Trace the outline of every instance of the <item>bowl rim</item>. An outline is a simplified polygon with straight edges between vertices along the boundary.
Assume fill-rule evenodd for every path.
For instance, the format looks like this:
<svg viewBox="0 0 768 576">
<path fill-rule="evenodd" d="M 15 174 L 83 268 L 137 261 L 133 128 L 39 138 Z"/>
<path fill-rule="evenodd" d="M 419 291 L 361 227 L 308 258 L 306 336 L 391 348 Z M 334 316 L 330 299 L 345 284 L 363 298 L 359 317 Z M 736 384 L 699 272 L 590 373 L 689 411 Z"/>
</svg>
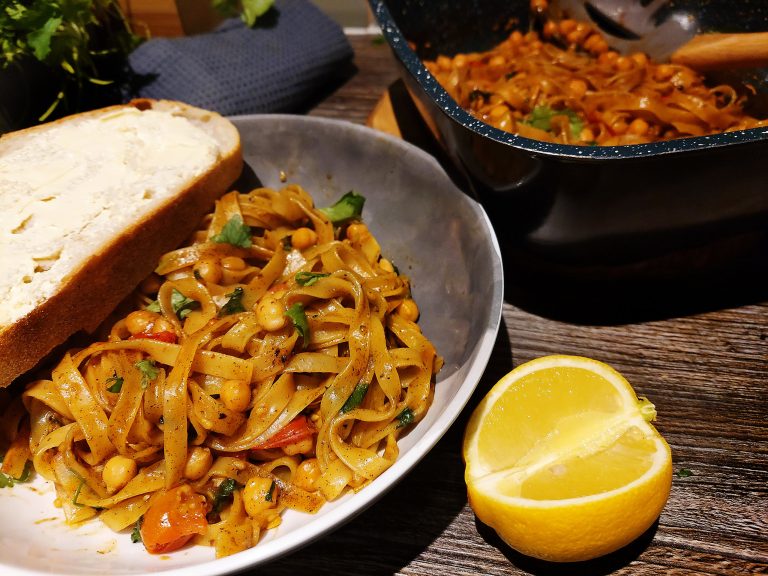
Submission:
<svg viewBox="0 0 768 576">
<path fill-rule="evenodd" d="M 768 140 L 768 127 L 762 127 L 650 143 L 607 146 L 583 146 L 545 142 L 528 138 L 498 129 L 476 118 L 459 106 L 423 64 L 396 23 L 387 5 L 387 0 L 368 0 L 369 5 L 389 46 L 397 58 L 425 93 L 440 109 L 445 114 L 465 128 L 481 136 L 505 145 L 538 155 L 581 161 L 646 158 L 683 153 L 692 153 Z"/>
</svg>

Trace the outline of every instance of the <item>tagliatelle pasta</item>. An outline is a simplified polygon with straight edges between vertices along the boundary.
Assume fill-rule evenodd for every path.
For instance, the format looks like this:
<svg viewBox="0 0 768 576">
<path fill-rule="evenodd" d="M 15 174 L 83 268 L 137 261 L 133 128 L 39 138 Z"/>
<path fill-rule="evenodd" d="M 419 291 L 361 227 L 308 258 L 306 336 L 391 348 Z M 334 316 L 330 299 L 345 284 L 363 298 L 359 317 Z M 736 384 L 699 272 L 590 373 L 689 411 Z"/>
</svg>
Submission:
<svg viewBox="0 0 768 576">
<path fill-rule="evenodd" d="M 602 35 L 589 24 L 567 19 L 559 22 L 549 21 L 544 24 L 541 33 L 513 31 L 507 39 L 488 51 L 439 57 L 424 64 L 457 103 L 479 119 L 502 130 L 537 140 L 566 144 L 587 145 L 618 145 L 643 143 L 768 126 L 768 120 L 753 118 L 744 112 L 745 98 L 729 85 L 708 86 L 704 77 L 686 66 L 667 63 L 653 63 L 643 52 L 624 56 L 610 49 Z"/>
<path fill-rule="evenodd" d="M 262 532 L 278 525 L 285 508 L 311 513 L 348 490 L 360 490 L 393 464 L 398 455 L 397 437 L 424 416 L 433 398 L 434 377 L 443 362 L 417 325 L 418 308 L 411 298 L 409 280 L 381 255 L 379 244 L 359 217 L 364 198 L 351 192 L 328 209 L 318 209 L 303 188 L 290 184 L 279 190 L 260 188 L 246 194 L 231 192 L 218 200 L 215 211 L 186 246 L 163 255 L 155 274 L 136 289 L 134 309 L 113 324 L 102 341 L 65 353 L 48 378 L 30 383 L 22 396 L 30 424 L 17 404 L 6 408 L 8 435 L 29 448 L 14 461 L 32 460 L 37 473 L 54 483 L 67 522 L 76 523 L 97 516 L 113 530 L 133 529 L 151 553 L 169 552 L 191 541 L 214 546 L 219 557 L 256 545 Z"/>
</svg>

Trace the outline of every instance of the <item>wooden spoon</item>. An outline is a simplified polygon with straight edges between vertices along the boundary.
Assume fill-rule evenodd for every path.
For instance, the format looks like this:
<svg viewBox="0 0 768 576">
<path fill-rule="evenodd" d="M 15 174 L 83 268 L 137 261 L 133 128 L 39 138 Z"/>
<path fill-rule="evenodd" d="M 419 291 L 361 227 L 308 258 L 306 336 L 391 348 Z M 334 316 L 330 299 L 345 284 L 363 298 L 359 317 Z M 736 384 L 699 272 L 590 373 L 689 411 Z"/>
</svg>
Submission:
<svg viewBox="0 0 768 576">
<path fill-rule="evenodd" d="M 759 68 L 768 66 L 768 32 L 756 32 L 752 33 L 710 33 L 697 35 L 685 44 L 673 52 L 670 58 L 671 62 L 688 66 L 698 71 L 719 70 L 730 68 Z"/>
</svg>

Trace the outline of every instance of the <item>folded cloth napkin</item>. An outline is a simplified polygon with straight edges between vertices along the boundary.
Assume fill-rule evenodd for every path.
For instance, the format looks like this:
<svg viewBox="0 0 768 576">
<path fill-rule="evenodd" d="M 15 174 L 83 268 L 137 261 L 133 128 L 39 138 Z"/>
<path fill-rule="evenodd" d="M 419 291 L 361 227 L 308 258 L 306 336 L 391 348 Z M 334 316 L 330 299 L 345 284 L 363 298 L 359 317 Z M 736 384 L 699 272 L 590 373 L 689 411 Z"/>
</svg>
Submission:
<svg viewBox="0 0 768 576">
<path fill-rule="evenodd" d="M 351 59 L 352 50 L 340 26 L 307 0 L 276 0 L 273 8 L 258 21 L 256 27 L 251 30 L 238 18 L 226 20 L 216 29 L 210 33 L 178 38 L 156 38 L 144 42 L 130 55 L 130 65 L 134 72 L 146 78 L 147 83 L 135 89 L 130 96 L 178 100 L 227 115 L 294 111 L 306 104 L 320 92 L 328 89 L 328 84 Z"/>
</svg>

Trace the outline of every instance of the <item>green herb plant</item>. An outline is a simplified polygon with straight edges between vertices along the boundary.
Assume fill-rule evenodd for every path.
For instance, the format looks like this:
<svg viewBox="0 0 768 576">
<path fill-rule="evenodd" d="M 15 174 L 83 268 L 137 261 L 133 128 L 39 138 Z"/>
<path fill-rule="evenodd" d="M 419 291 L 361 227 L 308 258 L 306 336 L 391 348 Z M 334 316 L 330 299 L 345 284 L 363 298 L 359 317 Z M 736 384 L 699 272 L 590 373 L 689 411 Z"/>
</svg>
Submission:
<svg viewBox="0 0 768 576">
<path fill-rule="evenodd" d="M 122 79 L 128 55 L 140 41 L 132 32 L 117 0 L 4 0 L 0 5 L 0 69 L 12 66 L 26 66 L 37 62 L 44 68 L 47 82 L 56 87 L 54 99 L 39 118 L 41 122 L 55 113 L 70 113 L 87 107 L 86 101 L 102 97 L 114 99 L 114 90 Z"/>
</svg>

